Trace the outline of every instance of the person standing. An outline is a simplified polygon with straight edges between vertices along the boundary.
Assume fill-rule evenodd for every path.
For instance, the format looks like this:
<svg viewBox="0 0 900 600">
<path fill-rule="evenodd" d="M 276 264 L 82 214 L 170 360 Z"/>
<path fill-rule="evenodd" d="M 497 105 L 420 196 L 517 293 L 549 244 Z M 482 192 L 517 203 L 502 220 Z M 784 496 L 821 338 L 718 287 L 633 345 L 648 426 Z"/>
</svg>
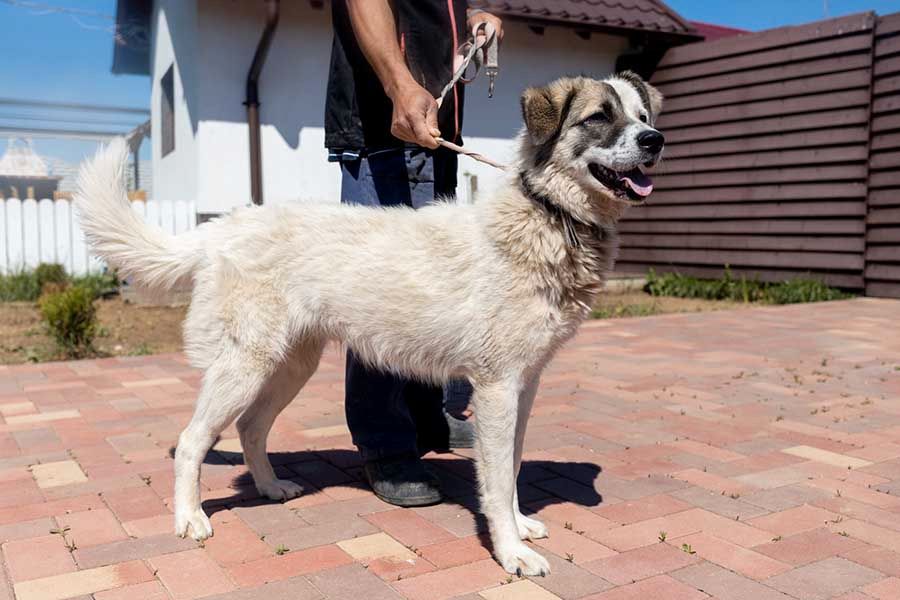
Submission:
<svg viewBox="0 0 900 600">
<path fill-rule="evenodd" d="M 341 202 L 378 206 L 405 205 L 416 209 L 442 198 L 454 198 L 457 184 L 457 154 L 438 146 L 436 136 L 460 144 L 464 93 L 461 84 L 449 92 L 439 108 L 435 99 L 452 75 L 457 48 L 478 23 L 489 21 L 502 39 L 501 19 L 483 11 L 468 8 L 466 0 L 333 0 L 332 7 L 334 34 L 326 104 L 325 127 L 329 160 L 339 163 L 342 173 Z M 351 350 L 347 352 L 345 406 L 348 427 L 364 461 L 364 472 L 376 496 L 398 506 L 417 506 L 438 503 L 442 498 L 439 479 L 419 459 L 426 451 L 470 447 L 475 443 L 472 424 L 450 416 L 444 406 L 467 400 L 472 391 L 467 381 L 453 381 L 443 388 L 412 381 L 371 368 L 359 361 Z"/>
</svg>

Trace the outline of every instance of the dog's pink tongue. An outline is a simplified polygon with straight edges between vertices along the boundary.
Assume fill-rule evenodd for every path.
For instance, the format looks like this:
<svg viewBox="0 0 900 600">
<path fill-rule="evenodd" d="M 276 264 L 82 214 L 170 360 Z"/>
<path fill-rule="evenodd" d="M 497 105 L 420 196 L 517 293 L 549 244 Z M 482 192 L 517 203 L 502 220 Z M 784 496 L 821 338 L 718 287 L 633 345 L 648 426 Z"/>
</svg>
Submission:
<svg viewBox="0 0 900 600">
<path fill-rule="evenodd" d="M 621 175 L 621 179 L 626 182 L 631 189 L 639 196 L 644 197 L 649 196 L 653 190 L 653 184 L 651 179 L 638 168 L 635 168 L 628 172 Z"/>
</svg>

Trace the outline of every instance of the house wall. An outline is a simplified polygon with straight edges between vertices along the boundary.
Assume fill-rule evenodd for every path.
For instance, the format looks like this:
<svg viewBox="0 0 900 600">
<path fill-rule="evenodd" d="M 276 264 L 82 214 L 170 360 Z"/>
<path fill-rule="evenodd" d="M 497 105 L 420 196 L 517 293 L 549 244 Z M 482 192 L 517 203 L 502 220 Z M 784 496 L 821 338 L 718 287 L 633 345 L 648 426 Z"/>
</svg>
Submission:
<svg viewBox="0 0 900 600">
<path fill-rule="evenodd" d="M 176 151 L 171 155 L 159 160 L 158 135 L 154 135 L 154 187 L 157 200 L 182 199 L 187 194 L 197 198 L 198 212 L 222 212 L 249 202 L 248 132 L 243 104 L 246 74 L 265 21 L 258 3 L 200 0 L 196 3 L 158 0 L 158 40 L 154 55 L 154 127 L 158 109 L 158 80 L 172 59 L 173 48 L 178 57 L 176 84 Z M 267 204 L 300 200 L 337 202 L 340 182 L 338 166 L 326 162 L 323 122 L 325 95 L 331 44 L 330 11 L 312 8 L 308 2 L 282 3 L 281 21 L 260 81 L 264 199 Z M 588 41 L 563 28 L 548 28 L 540 36 L 521 23 L 508 22 L 501 57 L 501 71 L 493 99 L 488 100 L 485 79 L 468 87 L 464 131 L 467 146 L 505 162 L 512 157 L 512 140 L 520 127 L 519 94 L 528 85 L 540 84 L 566 74 L 606 75 L 613 70 L 616 58 L 629 46 L 625 37 L 594 34 Z M 488 191 L 499 182 L 500 173 L 463 157 L 460 168 L 461 194 L 465 200 L 471 175 L 477 175 L 479 192 Z M 182 135 L 194 135 L 194 145 L 182 140 Z M 177 15 L 178 31 L 169 26 Z"/>
<path fill-rule="evenodd" d="M 189 201 L 197 197 L 198 188 L 197 177 L 199 160 L 192 118 L 196 110 L 194 99 L 196 95 L 196 45 L 197 13 L 195 3 L 179 0 L 157 0 L 154 4 L 154 11 L 152 20 L 151 79 L 151 142 L 153 166 L 153 189 L 155 197 L 168 201 Z M 175 150 L 164 157 L 161 156 L 160 111 L 160 80 L 170 65 L 174 65 Z"/>
</svg>

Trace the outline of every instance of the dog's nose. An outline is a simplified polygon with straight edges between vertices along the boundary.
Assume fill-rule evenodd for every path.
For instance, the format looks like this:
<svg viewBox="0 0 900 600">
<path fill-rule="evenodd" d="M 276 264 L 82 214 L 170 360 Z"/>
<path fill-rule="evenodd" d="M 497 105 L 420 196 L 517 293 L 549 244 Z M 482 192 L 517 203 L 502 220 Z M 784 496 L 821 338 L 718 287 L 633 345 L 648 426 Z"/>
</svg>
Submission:
<svg viewBox="0 0 900 600">
<path fill-rule="evenodd" d="M 665 138 L 659 131 L 653 130 L 647 130 L 638 135 L 637 140 L 639 146 L 651 153 L 658 154 L 662 149 L 665 143 Z"/>
</svg>

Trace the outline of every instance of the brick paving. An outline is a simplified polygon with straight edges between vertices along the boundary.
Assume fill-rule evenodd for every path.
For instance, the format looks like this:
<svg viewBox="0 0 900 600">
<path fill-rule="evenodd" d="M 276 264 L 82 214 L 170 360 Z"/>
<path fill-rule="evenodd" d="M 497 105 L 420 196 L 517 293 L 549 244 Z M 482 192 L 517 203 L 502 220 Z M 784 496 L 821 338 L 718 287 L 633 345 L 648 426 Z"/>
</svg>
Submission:
<svg viewBox="0 0 900 600">
<path fill-rule="evenodd" d="M 274 426 L 269 449 L 278 473 L 306 487 L 304 496 L 281 504 L 259 499 L 244 467 L 234 428 L 225 432 L 204 464 L 201 487 L 217 535 L 203 545 L 172 536 L 172 446 L 190 414 L 201 374 L 176 355 L 0 367 L 0 600 L 165 600 L 339 599 L 598 600 L 661 598 L 739 600 L 898 599 L 900 591 L 900 301 L 862 299 L 844 302 L 588 323 L 558 357 L 545 375 L 528 434 L 519 494 L 527 510 L 548 523 L 552 536 L 533 545 L 551 561 L 553 575 L 527 580 L 507 576 L 490 557 L 484 519 L 478 514 L 469 452 L 427 457 L 443 478 L 449 501 L 433 508 L 397 509 L 375 499 L 360 481 L 360 466 L 342 418 L 342 358 L 329 350 L 320 371 Z"/>
</svg>

